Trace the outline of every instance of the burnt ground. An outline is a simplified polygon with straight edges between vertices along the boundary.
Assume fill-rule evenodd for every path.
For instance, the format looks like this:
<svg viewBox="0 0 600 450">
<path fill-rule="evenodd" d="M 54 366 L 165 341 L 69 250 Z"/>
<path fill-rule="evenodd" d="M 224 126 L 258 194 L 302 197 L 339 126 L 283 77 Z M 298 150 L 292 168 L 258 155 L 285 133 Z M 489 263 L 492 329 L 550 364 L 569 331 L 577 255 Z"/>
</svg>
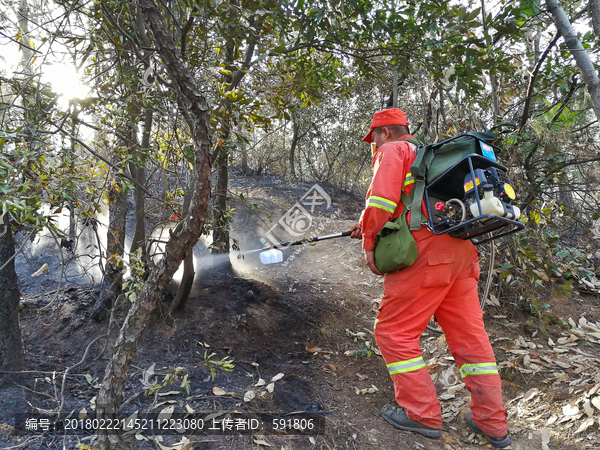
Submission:
<svg viewBox="0 0 600 450">
<path fill-rule="evenodd" d="M 176 286 L 166 290 L 161 307 L 145 331 L 127 385 L 123 414 L 171 409 L 176 412 L 272 412 L 280 415 L 303 412 L 326 418 L 326 431 L 319 436 L 253 435 L 164 436 L 160 438 L 131 437 L 132 447 L 154 449 L 404 449 L 486 449 L 485 441 L 465 429 L 464 416 L 468 410 L 469 394 L 456 375 L 456 367 L 440 334 L 425 332 L 421 341 L 428 367 L 442 400 L 445 433 L 435 441 L 393 429 L 378 416 L 383 405 L 394 401 L 393 387 L 373 339 L 372 328 L 382 290 L 382 278 L 372 275 L 363 261 L 359 242 L 344 238 L 284 250 L 285 263 L 262 265 L 257 254 L 231 255 L 234 274 L 206 265 L 208 258 L 198 258 L 202 267 L 184 310 L 169 317 L 165 312 Z M 583 291 L 570 299 L 547 297 L 546 317 L 527 316 L 514 306 L 515 300 L 504 296 L 485 308 L 486 325 L 501 369 L 513 449 L 600 449 L 598 426 L 600 402 L 600 336 L 597 332 L 600 302 L 598 295 Z M 40 436 L 14 431 L 14 413 L 55 412 L 63 400 L 62 412 L 84 415 L 93 411 L 93 400 L 109 354 L 105 339 L 94 343 L 82 364 L 71 370 L 61 393 L 64 369 L 80 362 L 89 343 L 106 332 L 106 323 L 93 322 L 88 317 L 98 291 L 94 287 L 68 286 L 55 293 L 56 284 L 46 283 L 24 289 L 21 322 L 26 353 L 24 373 L 19 385 L 0 389 L 0 447 L 34 449 L 88 449 L 96 446 L 94 436 Z M 237 212 L 232 231 L 244 251 L 262 246 L 258 240 L 313 184 L 291 185 L 272 177 L 234 179 L 232 197 Z M 363 203 L 362 199 L 323 185 L 332 200 L 331 207 L 314 213 L 309 235 L 330 233 L 348 229 L 356 222 Z M 176 373 L 174 382 L 149 393 L 169 373 Z M 214 365 L 224 360 L 233 362 L 231 372 Z M 278 230 L 280 239 L 294 237 Z M 183 380 L 187 374 L 189 393 Z"/>
</svg>

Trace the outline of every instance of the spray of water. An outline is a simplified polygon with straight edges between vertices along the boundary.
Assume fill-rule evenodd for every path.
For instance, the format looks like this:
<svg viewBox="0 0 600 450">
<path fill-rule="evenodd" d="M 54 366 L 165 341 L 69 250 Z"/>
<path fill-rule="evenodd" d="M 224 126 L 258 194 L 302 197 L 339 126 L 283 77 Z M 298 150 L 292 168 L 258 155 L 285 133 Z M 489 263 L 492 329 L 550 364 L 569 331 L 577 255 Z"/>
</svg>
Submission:
<svg viewBox="0 0 600 450">
<path fill-rule="evenodd" d="M 20 277 L 25 280 L 44 263 L 48 263 L 49 269 L 37 281 L 50 280 L 57 281 L 62 276 L 66 276 L 68 282 L 80 284 L 99 284 L 102 280 L 102 271 L 100 264 L 105 265 L 106 243 L 108 227 L 108 209 L 105 204 L 105 210 L 100 211 L 94 219 L 94 226 L 77 221 L 76 226 L 76 238 L 72 252 L 60 247 L 60 236 L 57 240 L 47 228 L 36 235 L 34 242 L 29 245 L 28 254 L 29 264 L 21 261 Z M 219 270 L 229 261 L 235 271 L 250 274 L 262 272 L 263 268 L 258 255 L 266 249 L 260 246 L 257 236 L 246 229 L 242 228 L 233 233 L 235 238 L 247 243 L 241 247 L 250 247 L 251 249 L 222 254 L 212 254 L 210 248 L 212 241 L 211 236 L 202 236 L 193 250 L 194 258 L 194 266 L 196 273 Z M 169 231 L 177 225 L 174 221 L 154 230 L 151 237 L 152 243 L 149 250 L 149 255 L 156 264 L 163 257 L 166 243 L 170 235 Z M 68 236 L 69 228 L 69 211 L 66 209 L 53 215 L 55 225 Z M 124 259 L 127 263 L 129 259 L 128 252 L 132 239 L 129 233 L 126 238 Z M 180 283 L 183 273 L 183 263 L 173 277 L 175 283 Z M 49 207 L 45 205 L 42 210 L 46 214 L 50 214 Z M 124 278 L 129 277 L 129 271 L 125 270 Z"/>
</svg>

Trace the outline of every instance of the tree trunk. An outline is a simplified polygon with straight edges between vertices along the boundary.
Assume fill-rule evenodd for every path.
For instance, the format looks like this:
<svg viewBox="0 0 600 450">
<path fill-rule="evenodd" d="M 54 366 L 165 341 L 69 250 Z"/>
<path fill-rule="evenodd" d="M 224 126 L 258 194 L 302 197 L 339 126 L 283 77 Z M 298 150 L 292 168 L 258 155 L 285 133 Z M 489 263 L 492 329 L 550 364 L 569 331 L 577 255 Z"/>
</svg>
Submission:
<svg viewBox="0 0 600 450">
<path fill-rule="evenodd" d="M 248 152 L 246 144 L 242 144 L 240 149 L 241 153 L 241 163 L 240 161 L 241 166 L 241 170 L 244 175 L 248 175 L 247 174 L 249 170 L 248 161 Z"/>
<path fill-rule="evenodd" d="M 291 178 L 294 179 L 297 177 L 295 167 L 295 154 L 298 142 L 300 137 L 299 132 L 300 126 L 296 112 L 292 110 L 292 121 L 293 135 L 288 157 Z"/>
<path fill-rule="evenodd" d="M 139 0 L 139 7 L 154 37 L 154 42 L 175 90 L 180 111 L 188 124 L 194 144 L 195 158 L 191 180 L 193 192 L 188 213 L 172 233 L 165 248 L 165 254 L 156 266 L 149 261 L 147 278 L 143 287 L 127 315 L 114 348 L 114 353 L 107 366 L 104 378 L 97 397 L 96 410 L 98 419 L 114 419 L 118 416 L 128 372 L 136 353 L 137 343 L 151 316 L 160 298 L 164 288 L 178 268 L 181 262 L 196 243 L 202 232 L 207 214 L 210 191 L 210 138 L 209 107 L 206 99 L 191 73 L 184 64 L 179 50 L 171 35 L 159 10 L 151 0 Z M 126 448 L 122 434 L 108 434 L 106 430 L 98 430 L 98 439 L 101 450 L 107 450 L 115 448 Z"/>
<path fill-rule="evenodd" d="M 566 44 L 573 56 L 582 74 L 592 101 L 593 109 L 600 127 L 600 80 L 598 76 L 598 72 L 585 49 L 583 47 L 567 16 L 558 0 L 546 0 L 547 7 L 554 19 L 555 24 L 559 33 L 563 38 Z"/>
<path fill-rule="evenodd" d="M 230 137 L 231 133 L 231 123 L 228 116 L 223 123 L 223 145 L 220 149 L 217 160 L 217 182 L 215 198 L 215 222 L 213 234 L 213 253 L 229 253 L 230 247 L 230 235 L 229 230 L 230 222 L 229 211 L 227 205 L 229 152 L 231 147 Z M 224 82 L 229 85 L 227 91 L 232 91 L 237 87 L 245 75 L 250 65 L 256 44 L 250 37 L 247 41 L 247 48 L 242 68 L 233 75 L 225 75 Z M 230 66 L 234 63 L 237 51 L 235 40 L 231 39 L 226 47 L 226 61 Z M 238 15 L 238 1 L 234 0 L 231 4 L 231 15 Z M 251 18 L 251 22 L 256 29 L 260 29 L 263 19 Z M 232 271 L 231 261 L 227 259 L 222 262 L 222 269 Z M 226 109 L 230 110 L 230 104 L 226 103 Z M 236 30 L 231 30 L 232 36 Z"/>
<path fill-rule="evenodd" d="M 222 137 L 224 143 L 221 147 L 216 161 L 217 167 L 217 177 L 215 193 L 215 210 L 212 251 L 214 253 L 229 253 L 230 243 L 229 225 L 230 220 L 227 202 L 228 184 L 228 170 L 229 152 L 228 148 L 229 144 L 230 133 L 228 127 Z M 232 269 L 231 261 L 225 261 L 223 269 Z"/>
<path fill-rule="evenodd" d="M 398 108 L 398 67 L 394 65 L 393 72 L 393 76 L 392 97 L 392 107 L 394 108 Z"/>
<path fill-rule="evenodd" d="M 153 111 L 151 107 L 146 107 L 144 114 L 144 124 L 141 147 L 137 152 L 138 154 L 139 165 L 131 168 L 136 181 L 135 190 L 135 208 L 136 224 L 132 244 L 130 249 L 130 253 L 134 253 L 138 248 L 142 248 L 142 261 L 146 261 L 146 250 L 145 241 L 146 237 L 145 226 L 145 187 L 146 183 L 144 166 L 146 158 L 146 154 L 149 148 L 150 140 L 150 135 L 153 118 Z"/>
<path fill-rule="evenodd" d="M 590 0 L 590 10 L 592 25 L 597 41 L 600 42 L 600 0 Z"/>
<path fill-rule="evenodd" d="M 74 250 L 77 248 L 76 241 L 76 219 L 75 210 L 77 203 L 77 199 L 68 203 L 69 215 L 69 231 L 68 238 L 73 245 Z M 71 138 L 70 153 L 68 154 L 69 162 L 69 168 L 72 173 L 75 173 L 75 144 L 76 132 L 77 130 L 75 121 L 73 118 L 71 126 Z"/>
<path fill-rule="evenodd" d="M 0 216 L 0 267 L 4 267 L 0 271 L 0 370 L 7 371 L 18 371 L 22 369 L 24 353 L 19 322 L 19 312 L 20 292 L 14 263 L 15 249 L 15 244 L 9 221 L 9 215 Z M 9 379 L 11 377 L 6 377 L 2 381 Z"/>
<path fill-rule="evenodd" d="M 229 155 L 231 131 L 229 116 L 223 119 L 223 129 L 221 137 L 224 144 L 220 147 L 216 162 L 217 168 L 217 176 L 215 196 L 214 222 L 212 252 L 218 254 L 225 253 L 229 253 L 230 243 L 229 225 L 230 220 L 227 202 L 228 184 Z M 226 60 L 228 67 L 233 65 L 236 52 L 236 47 L 233 39 L 230 39 L 226 46 Z M 232 88 L 233 76 L 225 74 L 223 82 L 230 87 L 226 90 L 230 92 Z M 231 261 L 224 261 L 224 270 L 232 270 Z M 230 106 L 227 101 L 226 106 L 227 111 L 230 112 Z M 238 11 L 232 10 L 234 16 Z M 234 30 L 229 30 L 233 34 Z"/>
<path fill-rule="evenodd" d="M 91 318 L 96 321 L 101 321 L 105 319 L 115 300 L 122 290 L 122 275 L 123 263 L 119 264 L 119 260 L 123 258 L 124 253 L 126 229 L 126 200 L 121 186 L 117 179 L 110 188 L 108 193 L 109 219 L 106 247 L 106 261 L 104 273 L 103 288 L 99 298 L 91 313 Z"/>
<path fill-rule="evenodd" d="M 126 200 L 121 186 L 117 179 L 114 184 L 110 189 L 108 194 L 109 206 L 109 224 L 107 236 L 107 260 L 105 268 L 105 275 L 107 283 L 112 284 L 122 269 L 118 264 L 118 260 L 123 258 L 124 252 L 126 229 L 126 211 L 127 213 Z"/>
<path fill-rule="evenodd" d="M 183 309 L 185 303 L 188 298 L 192 288 L 195 277 L 193 247 L 187 254 L 183 263 L 183 272 L 181 282 L 175 297 L 170 305 L 169 312 L 172 313 Z M 187 215 L 192 194 L 192 191 L 188 185 L 184 198 L 183 207 L 183 218 Z"/>
<path fill-rule="evenodd" d="M 27 0 L 20 0 L 18 8 L 18 24 L 23 36 L 21 40 L 22 45 L 20 47 L 22 53 L 21 66 L 25 72 L 30 72 L 30 63 L 33 53 L 28 39 L 29 33 L 29 8 Z"/>
<path fill-rule="evenodd" d="M 500 114 L 500 110 L 498 89 L 497 82 L 495 74 L 495 70 L 492 68 L 489 72 L 489 78 L 491 86 L 492 96 L 493 109 L 492 126 L 496 125 Z M 489 48 L 492 44 L 492 40 L 489 34 L 486 19 L 487 14 L 485 6 L 485 0 L 481 0 L 481 7 L 482 21 L 485 39 L 487 44 Z"/>
</svg>

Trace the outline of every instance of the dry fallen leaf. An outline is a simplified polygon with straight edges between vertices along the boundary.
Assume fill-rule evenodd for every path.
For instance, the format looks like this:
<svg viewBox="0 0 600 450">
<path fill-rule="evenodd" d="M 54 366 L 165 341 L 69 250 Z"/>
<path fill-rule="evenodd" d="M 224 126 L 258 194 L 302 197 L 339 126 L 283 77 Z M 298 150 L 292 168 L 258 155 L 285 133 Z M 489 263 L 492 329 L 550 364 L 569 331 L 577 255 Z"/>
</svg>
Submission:
<svg viewBox="0 0 600 450">
<path fill-rule="evenodd" d="M 465 388 L 465 384 L 463 383 L 459 383 L 455 385 L 448 388 L 447 391 L 448 394 L 454 394 L 464 389 Z"/>
<path fill-rule="evenodd" d="M 167 421 L 171 416 L 174 411 L 175 406 L 174 405 L 170 405 L 161 410 L 159 414 L 158 415 L 158 420 L 163 421 Z"/>
<path fill-rule="evenodd" d="M 255 385 L 255 387 L 259 387 L 265 385 L 266 383 L 266 381 L 264 379 L 260 378 L 258 382 Z"/>
<path fill-rule="evenodd" d="M 536 388 L 532 388 L 524 394 L 523 401 L 525 402 L 530 400 L 534 397 L 539 393 L 539 390 Z"/>
<path fill-rule="evenodd" d="M 169 392 L 158 393 L 158 396 L 164 396 L 175 395 L 181 393 L 181 391 L 167 391 Z"/>
<path fill-rule="evenodd" d="M 255 398 L 255 392 L 251 390 L 247 392 L 246 392 L 244 396 L 244 400 L 245 402 L 249 402 L 253 399 Z"/>
<path fill-rule="evenodd" d="M 255 439 L 252 441 L 258 445 L 266 446 L 268 447 L 272 447 L 272 444 L 269 443 L 264 440 L 260 439 Z"/>
<path fill-rule="evenodd" d="M 546 425 L 547 426 L 549 426 L 553 424 L 557 421 L 558 417 L 557 415 L 553 415 L 547 420 Z"/>
<path fill-rule="evenodd" d="M 577 340 L 578 340 L 577 336 L 570 334 L 568 338 L 563 337 L 558 339 L 558 343 L 562 345 L 573 342 Z"/>
<path fill-rule="evenodd" d="M 272 393 L 274 390 L 274 386 L 276 385 L 272 382 L 268 384 L 266 388 L 269 393 Z"/>
<path fill-rule="evenodd" d="M 593 418 L 594 410 L 591 405 L 590 401 L 587 398 L 584 402 L 583 407 L 584 410 L 586 414 L 587 414 L 589 418 Z"/>
<path fill-rule="evenodd" d="M 355 387 L 355 392 L 357 395 L 361 395 L 370 394 L 374 393 L 378 391 L 378 389 L 375 385 L 371 385 L 371 387 L 369 388 L 361 389 L 357 389 L 359 388 Z"/>
<path fill-rule="evenodd" d="M 334 363 L 329 362 L 325 362 L 323 366 L 324 370 L 328 372 L 333 372 L 334 374 L 337 370 L 337 368 Z"/>
<path fill-rule="evenodd" d="M 126 418 L 123 424 L 123 431 L 125 432 L 133 430 L 138 416 L 138 411 L 136 410 L 135 412 Z"/>
<path fill-rule="evenodd" d="M 366 335 L 366 333 L 364 332 L 354 332 L 348 329 L 346 329 L 346 334 L 351 337 L 355 338 L 355 340 L 359 340 L 364 338 Z"/>
<path fill-rule="evenodd" d="M 542 443 L 542 450 L 550 450 L 550 449 L 548 445 L 550 441 L 550 431 L 548 428 L 544 428 L 541 433 Z"/>
<path fill-rule="evenodd" d="M 212 391 L 214 395 L 221 396 L 226 395 L 226 391 L 218 387 L 213 387 Z"/>
<path fill-rule="evenodd" d="M 591 400 L 592 405 L 597 409 L 600 410 L 600 398 L 598 395 Z"/>
<path fill-rule="evenodd" d="M 272 376 L 271 382 L 274 382 L 279 380 L 283 378 L 284 377 L 284 373 L 280 373 L 278 374 L 273 377 Z"/>
<path fill-rule="evenodd" d="M 31 277 L 37 277 L 44 273 L 48 268 L 48 264 L 46 263 L 44 263 L 35 273 L 31 274 Z"/>
<path fill-rule="evenodd" d="M 570 417 L 577 415 L 579 412 L 579 408 L 576 406 L 574 406 L 574 407 L 569 404 L 564 406 L 563 405 L 562 411 L 565 416 Z"/>
<path fill-rule="evenodd" d="M 594 425 L 594 420 L 593 418 L 589 418 L 583 422 L 575 433 L 575 435 L 582 433 L 590 427 Z"/>
<path fill-rule="evenodd" d="M 313 346 L 307 343 L 305 346 L 306 350 L 312 353 L 314 353 L 318 352 L 322 350 L 323 349 L 317 346 Z"/>
</svg>

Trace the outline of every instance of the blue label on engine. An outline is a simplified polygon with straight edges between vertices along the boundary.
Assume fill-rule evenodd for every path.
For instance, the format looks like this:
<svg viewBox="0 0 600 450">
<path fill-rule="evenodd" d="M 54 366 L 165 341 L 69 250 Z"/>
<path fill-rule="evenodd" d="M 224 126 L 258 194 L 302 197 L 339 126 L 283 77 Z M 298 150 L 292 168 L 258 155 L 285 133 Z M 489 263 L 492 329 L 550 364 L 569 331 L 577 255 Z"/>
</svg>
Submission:
<svg viewBox="0 0 600 450">
<path fill-rule="evenodd" d="M 494 161 L 497 161 L 494 151 L 494 149 L 489 145 L 485 143 L 480 141 L 480 145 L 482 150 L 483 156 L 484 156 Z"/>
</svg>

